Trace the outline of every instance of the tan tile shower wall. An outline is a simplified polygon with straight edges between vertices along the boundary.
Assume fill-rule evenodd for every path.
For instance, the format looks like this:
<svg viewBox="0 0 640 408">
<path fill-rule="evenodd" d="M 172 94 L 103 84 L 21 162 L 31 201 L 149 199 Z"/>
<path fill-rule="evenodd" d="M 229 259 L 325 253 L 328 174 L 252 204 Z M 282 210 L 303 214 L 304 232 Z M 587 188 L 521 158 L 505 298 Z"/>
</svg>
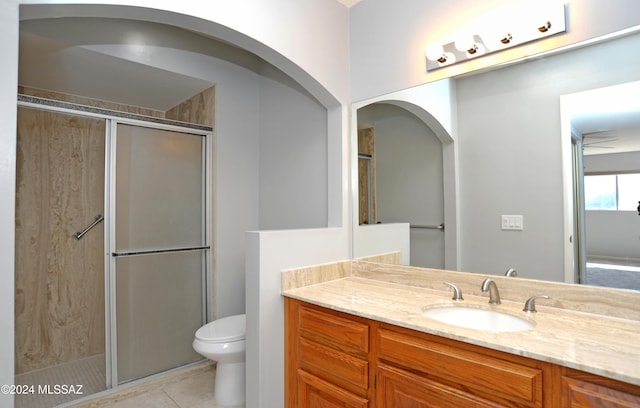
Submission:
<svg viewBox="0 0 640 408">
<path fill-rule="evenodd" d="M 65 94 L 53 91 L 39 89 L 22 86 L 18 86 L 18 93 L 20 94 L 71 103 L 109 110 L 166 119 L 213 127 L 215 120 L 215 86 L 206 89 L 165 112 L 163 111 L 106 101 L 75 95 Z"/>
<path fill-rule="evenodd" d="M 164 118 L 166 112 L 146 108 L 133 106 L 95 99 L 76 95 L 65 94 L 53 91 L 31 88 L 22 86 L 18 86 L 18 93 L 25 95 L 49 99 L 104 109 L 159 118 Z"/>
<path fill-rule="evenodd" d="M 104 121 L 20 108 L 18 115 L 18 136 L 16 199 L 16 374 L 79 359 L 104 352 L 104 235 L 102 223 L 79 240 L 72 237 L 73 233 L 86 227 L 104 209 Z"/>
<path fill-rule="evenodd" d="M 165 118 L 168 119 L 214 127 L 215 111 L 215 87 L 210 87 L 173 108 L 167 111 Z"/>
<path fill-rule="evenodd" d="M 359 224 L 375 224 L 377 220 L 376 180 L 375 140 L 375 133 L 374 128 L 358 129 L 358 153 L 372 156 L 370 160 L 362 159 L 359 158 L 358 163 L 359 184 L 358 188 L 359 194 Z M 371 208 L 371 214 L 369 214 L 369 208 Z"/>
</svg>

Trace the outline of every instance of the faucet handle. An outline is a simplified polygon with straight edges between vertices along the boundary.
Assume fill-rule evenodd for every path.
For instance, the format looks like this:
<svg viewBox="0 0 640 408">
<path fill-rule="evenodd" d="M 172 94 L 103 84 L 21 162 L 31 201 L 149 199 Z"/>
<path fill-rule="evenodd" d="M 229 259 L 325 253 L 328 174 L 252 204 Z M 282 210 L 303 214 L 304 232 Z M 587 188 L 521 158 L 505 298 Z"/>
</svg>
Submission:
<svg viewBox="0 0 640 408">
<path fill-rule="evenodd" d="M 535 300 L 540 298 L 545 299 L 549 299 L 550 297 L 546 295 L 536 295 L 538 296 L 533 296 L 526 300 L 523 309 L 524 312 L 532 313 L 536 313 L 537 311 L 535 305 Z"/>
<path fill-rule="evenodd" d="M 461 289 L 456 285 L 450 282 L 444 282 L 444 284 L 452 288 L 454 293 L 452 299 L 452 300 L 456 301 L 460 301 L 464 300 L 463 297 Z"/>
</svg>

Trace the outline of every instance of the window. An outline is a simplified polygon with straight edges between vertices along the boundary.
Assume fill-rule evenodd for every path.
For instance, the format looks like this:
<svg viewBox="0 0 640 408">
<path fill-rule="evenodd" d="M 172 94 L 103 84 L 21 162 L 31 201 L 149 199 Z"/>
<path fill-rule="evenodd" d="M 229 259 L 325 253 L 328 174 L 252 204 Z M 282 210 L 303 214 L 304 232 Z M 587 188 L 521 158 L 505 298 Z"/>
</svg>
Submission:
<svg viewBox="0 0 640 408">
<path fill-rule="evenodd" d="M 586 210 L 601 210 L 634 211 L 638 206 L 640 199 L 640 173 L 634 173 L 630 174 L 596 175 L 584 176 L 585 204 Z"/>
</svg>

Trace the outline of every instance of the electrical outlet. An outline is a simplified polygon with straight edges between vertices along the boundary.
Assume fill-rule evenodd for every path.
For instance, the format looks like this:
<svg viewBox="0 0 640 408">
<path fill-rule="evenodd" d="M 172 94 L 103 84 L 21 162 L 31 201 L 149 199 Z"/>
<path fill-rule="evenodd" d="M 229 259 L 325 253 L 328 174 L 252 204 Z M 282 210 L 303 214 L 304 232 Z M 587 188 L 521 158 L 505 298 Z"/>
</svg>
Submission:
<svg viewBox="0 0 640 408">
<path fill-rule="evenodd" d="M 523 215 L 501 215 L 501 226 L 502 230 L 523 230 Z"/>
</svg>

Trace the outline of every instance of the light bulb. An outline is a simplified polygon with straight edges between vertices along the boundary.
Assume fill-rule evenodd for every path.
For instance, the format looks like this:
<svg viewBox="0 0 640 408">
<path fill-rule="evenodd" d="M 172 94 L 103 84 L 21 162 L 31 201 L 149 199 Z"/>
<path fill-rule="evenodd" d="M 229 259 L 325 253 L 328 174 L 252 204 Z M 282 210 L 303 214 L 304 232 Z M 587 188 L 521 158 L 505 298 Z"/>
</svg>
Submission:
<svg viewBox="0 0 640 408">
<path fill-rule="evenodd" d="M 444 50 L 442 46 L 437 44 L 433 44 L 428 47 L 425 51 L 426 56 L 429 60 L 433 61 L 444 62 L 439 60 L 443 59 L 443 57 L 445 53 L 444 54 Z"/>
<path fill-rule="evenodd" d="M 458 38 L 455 42 L 455 48 L 459 50 L 459 51 L 468 52 L 473 49 L 476 45 L 474 40 L 472 36 L 470 35 L 465 35 L 465 36 Z"/>
</svg>

